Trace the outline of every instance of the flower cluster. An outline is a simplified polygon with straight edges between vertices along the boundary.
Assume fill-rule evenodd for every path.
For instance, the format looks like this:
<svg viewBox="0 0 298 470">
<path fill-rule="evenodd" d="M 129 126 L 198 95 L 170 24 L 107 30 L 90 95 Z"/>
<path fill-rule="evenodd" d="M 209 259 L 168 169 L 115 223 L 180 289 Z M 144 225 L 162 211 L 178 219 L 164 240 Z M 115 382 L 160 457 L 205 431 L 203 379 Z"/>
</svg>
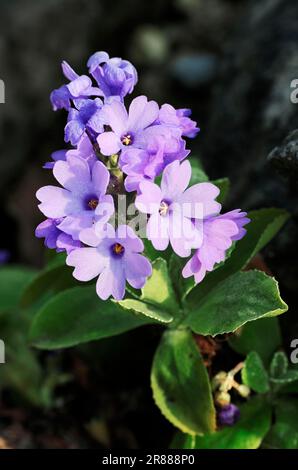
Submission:
<svg viewBox="0 0 298 470">
<path fill-rule="evenodd" d="M 185 138 L 194 138 L 200 130 L 190 117 L 191 113 L 188 109 L 176 109 L 169 104 L 160 105 L 144 96 L 134 98 L 127 109 L 124 99 L 133 91 L 138 79 L 135 67 L 129 62 L 120 58 L 110 58 L 106 52 L 97 52 L 90 57 L 87 63 L 90 75 L 78 75 L 67 62 L 62 62 L 62 71 L 68 82 L 52 92 L 50 98 L 54 110 L 65 109 L 68 114 L 63 138 L 70 148 L 56 151 L 52 154 L 52 160 L 43 166 L 50 169 L 60 186 L 46 186 L 38 190 L 39 209 L 47 218 L 36 228 L 36 236 L 45 239 L 45 245 L 49 248 L 67 252 L 67 264 L 74 267 L 73 277 L 81 281 L 89 281 L 98 277 L 96 290 L 100 298 L 106 299 L 111 296 L 118 300 L 124 298 L 126 282 L 136 289 L 141 289 L 152 272 L 151 264 L 144 254 L 144 244 L 130 224 L 119 224 L 117 197 L 128 195 L 134 202 L 134 206 L 146 219 L 145 234 L 156 250 L 164 251 L 170 244 L 174 252 L 181 257 L 190 257 L 182 272 L 183 277 L 194 276 L 196 282 L 201 282 L 207 271 L 213 270 L 216 263 L 222 262 L 233 242 L 242 238 L 245 233 L 244 225 L 249 221 L 244 213 L 239 210 L 220 215 L 221 206 L 216 200 L 220 190 L 210 182 L 196 184 L 189 187 L 191 172 Z"/>
</svg>

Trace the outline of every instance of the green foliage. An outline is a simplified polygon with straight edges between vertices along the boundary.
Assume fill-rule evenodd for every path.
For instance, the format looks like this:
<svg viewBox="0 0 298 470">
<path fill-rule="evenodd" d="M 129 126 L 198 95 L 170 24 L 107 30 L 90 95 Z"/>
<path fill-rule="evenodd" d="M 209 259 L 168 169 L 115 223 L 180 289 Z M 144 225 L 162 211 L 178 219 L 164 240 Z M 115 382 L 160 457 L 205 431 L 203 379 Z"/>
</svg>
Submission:
<svg viewBox="0 0 298 470">
<path fill-rule="evenodd" d="M 275 411 L 275 421 L 272 428 L 266 437 L 263 446 L 265 448 L 298 449 L 298 398 L 288 398 L 287 400 L 283 399 L 278 401 Z"/>
<path fill-rule="evenodd" d="M 127 298 L 117 303 L 122 307 L 130 311 L 142 314 L 148 317 L 156 320 L 166 324 L 172 322 L 173 318 L 169 313 L 157 307 L 152 304 L 141 301 L 140 300 Z"/>
<path fill-rule="evenodd" d="M 268 316 L 274 316 L 282 313 L 287 310 L 287 306 L 280 297 L 277 283 L 274 279 L 259 271 L 249 271 L 234 274 L 218 285 L 190 312 L 185 321 L 188 326 L 195 332 L 201 334 L 214 336 L 219 334 L 232 332 L 247 322 Z"/>
<path fill-rule="evenodd" d="M 141 299 L 145 302 L 155 305 L 161 310 L 164 310 L 173 314 L 173 315 L 177 315 L 179 308 L 174 290 L 169 276 L 167 264 L 165 260 L 161 258 L 159 258 L 152 262 L 152 268 L 153 270 L 152 275 L 147 281 L 145 285 L 142 290 Z"/>
<path fill-rule="evenodd" d="M 298 370 L 294 368 L 289 368 L 289 364 L 288 359 L 285 353 L 279 350 L 273 357 L 272 361 L 270 365 L 270 379 L 272 383 L 281 386 L 290 384 L 294 382 L 298 381 Z"/>
<path fill-rule="evenodd" d="M 63 252 L 54 256 L 43 270 L 35 275 L 28 284 L 21 298 L 21 303 L 23 307 L 31 306 L 34 302 L 38 301 L 42 298 L 44 301 L 60 291 L 76 285 L 77 284 L 76 280 L 72 277 L 71 271 L 65 264 L 66 255 Z"/>
<path fill-rule="evenodd" d="M 51 299 L 39 310 L 32 323 L 29 337 L 32 344 L 44 349 L 54 349 L 68 347 L 98 339 L 116 335 L 137 327 L 156 322 L 152 319 L 130 311 L 120 306 L 118 302 L 100 300 L 96 294 L 94 286 L 87 286 L 85 287 L 77 287 L 66 290 L 58 294 Z"/>
<path fill-rule="evenodd" d="M 287 357 L 284 352 L 280 351 L 276 353 L 275 353 L 271 363 L 270 366 L 270 375 L 272 379 L 278 379 L 285 375 L 288 369 L 288 361 Z"/>
<path fill-rule="evenodd" d="M 240 407 L 240 420 L 233 426 L 224 428 L 215 433 L 197 437 L 187 436 L 178 438 L 173 442 L 171 447 L 175 447 L 176 442 L 183 448 L 188 449 L 256 449 L 260 447 L 263 439 L 269 430 L 271 421 L 271 412 L 270 405 L 261 397 L 255 397 Z"/>
<path fill-rule="evenodd" d="M 215 413 L 208 376 L 199 351 L 197 346 L 191 334 L 188 330 L 183 329 L 179 330 L 170 330 L 165 333 L 155 355 L 151 375 L 151 383 L 153 391 L 153 395 L 156 403 L 165 417 L 173 424 L 184 432 L 194 434 L 201 434 L 214 431 L 215 427 Z"/>
<path fill-rule="evenodd" d="M 279 348 L 282 343 L 282 341 L 278 318 L 274 317 L 260 319 L 256 322 L 249 322 L 235 332 L 235 333 L 229 340 L 230 346 L 237 352 L 245 356 L 251 351 L 257 352 L 266 366 L 268 366 L 274 352 Z"/>
<path fill-rule="evenodd" d="M 34 406 L 49 407 L 53 404 L 53 391 L 57 383 L 60 383 L 61 375 L 57 370 L 53 370 L 53 374 L 48 370 L 41 367 L 37 352 L 29 347 L 27 337 L 34 312 L 30 309 L 20 308 L 20 301 L 24 292 L 35 277 L 35 273 L 31 270 L 21 267 L 5 267 L 0 270 L 0 283 L 1 307 L 6 307 L 1 311 L 0 318 L 0 336 L 5 344 L 5 364 L 0 365 L 0 389 L 8 387 L 14 391 L 20 397 Z"/>
<path fill-rule="evenodd" d="M 23 267 L 13 266 L 9 266 L 0 268 L 0 314 L 9 310 L 17 307 L 19 303 L 21 297 L 26 286 L 30 281 L 34 275 L 34 271 Z"/>
<path fill-rule="evenodd" d="M 254 391 L 260 393 L 265 393 L 269 391 L 269 381 L 268 374 L 260 357 L 257 352 L 253 351 L 248 354 L 248 355 L 245 361 L 244 367 L 242 370 L 242 382 Z"/>
</svg>

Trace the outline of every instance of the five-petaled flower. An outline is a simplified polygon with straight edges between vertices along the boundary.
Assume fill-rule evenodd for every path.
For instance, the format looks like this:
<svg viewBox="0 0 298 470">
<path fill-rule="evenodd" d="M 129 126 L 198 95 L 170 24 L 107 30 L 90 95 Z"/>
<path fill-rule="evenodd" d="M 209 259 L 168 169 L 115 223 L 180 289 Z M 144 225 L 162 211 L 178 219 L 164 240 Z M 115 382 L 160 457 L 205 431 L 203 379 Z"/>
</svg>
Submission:
<svg viewBox="0 0 298 470">
<path fill-rule="evenodd" d="M 106 223 L 114 212 L 114 204 L 112 196 L 105 193 L 107 189 L 110 177 L 107 168 L 99 161 L 95 163 L 91 170 L 87 161 L 77 156 L 69 156 L 66 161 L 57 161 L 54 166 L 53 173 L 56 179 L 63 187 L 50 186 L 46 186 L 38 190 L 37 197 L 41 203 L 39 207 L 41 211 L 46 217 L 55 219 L 62 218 L 62 221 L 56 226 L 61 230 L 67 234 L 71 235 L 77 241 L 80 233 L 84 228 L 90 227 L 97 222 Z"/>
<path fill-rule="evenodd" d="M 152 271 L 151 265 L 147 258 L 140 254 L 144 249 L 143 243 L 129 226 L 125 225 L 120 225 L 116 231 L 109 223 L 104 227 L 101 225 L 97 224 L 92 228 L 83 230 L 80 235 L 80 239 L 87 247 L 81 248 L 71 252 L 68 256 L 66 261 L 67 265 L 75 267 L 73 274 L 75 278 L 81 281 L 90 281 L 99 275 L 96 286 L 97 295 L 102 299 L 105 300 L 112 296 L 117 300 L 121 300 L 125 294 L 126 280 L 133 288 L 140 289 L 145 285 L 147 278 L 151 275 Z"/>
<path fill-rule="evenodd" d="M 175 161 L 166 167 L 163 173 L 160 187 L 154 183 L 150 182 L 142 182 L 140 185 L 140 193 L 136 198 L 136 207 L 141 211 L 150 215 L 147 226 L 147 236 L 157 250 L 164 250 L 168 247 L 169 241 L 176 254 L 182 257 L 190 256 L 192 248 L 198 248 L 202 242 L 202 233 L 199 226 L 205 218 L 212 216 L 219 213 L 221 205 L 215 200 L 219 193 L 218 187 L 210 183 L 199 183 L 188 188 L 191 176 L 191 167 L 188 160 L 180 164 L 179 161 Z"/>
</svg>

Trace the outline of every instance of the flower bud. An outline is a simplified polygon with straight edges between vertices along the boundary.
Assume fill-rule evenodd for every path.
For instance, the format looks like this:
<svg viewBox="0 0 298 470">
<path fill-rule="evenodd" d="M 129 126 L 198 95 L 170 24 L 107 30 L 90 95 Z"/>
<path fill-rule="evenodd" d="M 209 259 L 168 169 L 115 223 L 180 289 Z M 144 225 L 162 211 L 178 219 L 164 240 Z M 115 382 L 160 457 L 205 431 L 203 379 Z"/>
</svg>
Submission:
<svg viewBox="0 0 298 470">
<path fill-rule="evenodd" d="M 250 394 L 250 388 L 247 386 L 243 384 L 239 385 L 239 386 L 237 390 L 241 397 L 242 396 L 243 398 L 247 398 Z"/>
<path fill-rule="evenodd" d="M 215 400 L 216 404 L 220 406 L 224 406 L 230 404 L 231 400 L 229 393 L 225 392 L 218 392 L 215 396 Z"/>
<path fill-rule="evenodd" d="M 225 381 L 227 377 L 227 373 L 223 371 L 221 371 L 214 376 L 212 380 L 212 389 L 215 390 Z"/>
<path fill-rule="evenodd" d="M 238 420 L 240 416 L 240 412 L 237 406 L 231 403 L 231 404 L 223 406 L 217 413 L 217 420 L 219 425 L 222 426 L 233 426 Z"/>
</svg>

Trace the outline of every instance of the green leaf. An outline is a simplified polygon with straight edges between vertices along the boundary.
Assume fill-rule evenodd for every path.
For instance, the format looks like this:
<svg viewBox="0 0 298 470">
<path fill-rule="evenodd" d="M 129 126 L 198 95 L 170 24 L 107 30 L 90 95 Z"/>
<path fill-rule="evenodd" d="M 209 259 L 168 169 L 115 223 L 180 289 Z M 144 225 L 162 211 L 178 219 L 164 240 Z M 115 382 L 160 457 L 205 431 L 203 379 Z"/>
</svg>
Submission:
<svg viewBox="0 0 298 470">
<path fill-rule="evenodd" d="M 298 398 L 287 398 L 278 402 L 275 411 L 275 422 L 272 428 L 266 438 L 263 447 L 266 448 L 293 449 L 298 449 Z"/>
<path fill-rule="evenodd" d="M 192 174 L 191 179 L 189 185 L 190 186 L 203 182 L 209 181 L 209 179 L 202 166 L 202 164 L 199 159 L 193 158 L 190 161 L 192 170 Z"/>
<path fill-rule="evenodd" d="M 72 276 L 71 269 L 65 265 L 65 257 L 64 252 L 53 258 L 51 260 L 45 268 L 35 276 L 33 278 L 23 293 L 21 300 L 21 304 L 23 307 L 27 307 L 31 305 L 36 301 L 41 299 L 46 295 L 50 297 L 57 292 L 76 285 L 77 281 Z"/>
<path fill-rule="evenodd" d="M 214 336 L 220 334 L 232 332 L 246 323 L 267 316 L 274 316 L 282 313 L 287 310 L 287 306 L 280 297 L 278 286 L 276 280 L 259 271 L 248 271 L 234 274 L 218 285 L 210 292 L 208 296 L 203 298 L 200 304 L 190 312 L 186 318 L 185 322 L 195 333 Z"/>
<path fill-rule="evenodd" d="M 189 330 L 180 330 L 169 330 L 165 333 L 157 350 L 154 358 L 151 376 L 151 383 L 155 401 L 164 416 L 175 426 L 184 432 L 191 434 L 200 434 L 208 432 L 212 432 L 215 428 L 215 413 L 208 375 L 198 348 Z"/>
<path fill-rule="evenodd" d="M 27 339 L 28 332 L 32 317 L 32 312 L 28 310 L 22 310 L 16 308 L 11 311 L 7 311 L 0 316 L 0 335 L 5 344 L 5 364 L 0 365 L 0 383 L 1 387 L 7 387 L 17 393 L 23 398 L 35 406 L 43 405 L 42 399 L 40 395 L 40 389 L 42 382 L 42 369 L 36 356 L 36 352 L 31 349 L 28 344 Z"/>
<path fill-rule="evenodd" d="M 279 351 L 274 354 L 272 361 L 270 365 L 270 374 L 271 378 L 276 379 L 278 379 L 282 377 L 287 373 L 288 369 L 288 359 L 285 353 L 281 351 Z"/>
<path fill-rule="evenodd" d="M 257 320 L 246 324 L 238 330 L 237 330 L 233 336 L 229 338 L 229 345 L 237 352 L 245 356 L 251 351 L 256 351 L 263 361 L 266 366 L 268 366 L 273 354 L 282 343 L 281 335 L 278 318 L 274 317 Z"/>
<path fill-rule="evenodd" d="M 34 274 L 34 271 L 28 268 L 15 266 L 8 266 L 0 269 L 0 313 L 17 307 L 20 301 L 23 291 L 28 283 L 31 279 Z"/>
<path fill-rule="evenodd" d="M 32 344 L 43 349 L 54 349 L 68 347 L 94 340 L 116 335 L 143 325 L 155 323 L 153 319 L 146 318 L 142 315 L 134 314 L 127 310 L 122 308 L 118 303 L 111 301 L 103 301 L 96 296 L 95 286 L 88 286 L 86 287 L 78 287 L 69 289 L 58 294 L 44 305 L 38 312 L 33 321 L 29 337 Z"/>
<path fill-rule="evenodd" d="M 130 310 L 134 312 L 140 313 L 150 318 L 152 318 L 163 323 L 169 323 L 173 320 L 173 316 L 155 306 L 136 299 L 125 299 L 121 301 L 118 301 L 118 304 L 125 309 Z"/>
<path fill-rule="evenodd" d="M 270 365 L 270 378 L 271 382 L 277 385 L 288 385 L 294 382 L 298 381 L 298 372 L 297 368 L 289 368 L 289 362 L 287 357 L 285 353 L 279 350 L 273 357 L 272 361 Z"/>
<path fill-rule="evenodd" d="M 183 433 L 179 431 L 175 435 L 170 445 L 170 449 L 194 449 L 196 444 L 196 436 Z"/>
<path fill-rule="evenodd" d="M 201 436 L 196 437 L 194 449 L 256 449 L 260 447 L 263 439 L 269 430 L 271 421 L 271 406 L 261 397 L 254 397 L 240 407 L 240 419 L 233 427 L 226 427 L 219 431 L 213 434 L 200 437 Z"/>
<path fill-rule="evenodd" d="M 230 180 L 227 178 L 223 178 L 211 181 L 211 182 L 215 185 L 220 189 L 220 193 L 218 197 L 217 196 L 217 201 L 221 204 L 223 204 L 227 198 L 228 194 L 229 194 L 231 183 L 230 185 Z"/>
<path fill-rule="evenodd" d="M 289 369 L 283 376 L 275 378 L 271 377 L 271 382 L 278 385 L 286 385 L 291 384 L 297 381 L 298 381 L 298 371 L 293 369 Z"/>
<path fill-rule="evenodd" d="M 244 366 L 241 373 L 243 383 L 249 387 L 253 390 L 258 393 L 265 393 L 269 391 L 269 380 L 267 372 L 259 355 L 254 351 L 250 352 L 245 361 Z"/>
<path fill-rule="evenodd" d="M 153 269 L 151 277 L 147 281 L 145 285 L 142 290 L 141 299 L 142 300 L 147 303 L 152 304 L 158 307 L 158 309 L 176 316 L 179 311 L 179 308 L 168 271 L 166 260 L 159 258 L 152 262 L 152 269 Z"/>
<path fill-rule="evenodd" d="M 187 261 L 183 258 L 178 257 L 175 253 L 172 253 L 169 263 L 169 270 L 173 285 L 178 298 L 183 302 L 188 293 L 192 290 L 195 285 L 194 278 L 192 277 L 187 278 L 183 278 L 181 273 Z"/>
<path fill-rule="evenodd" d="M 248 215 L 251 221 L 246 227 L 247 233 L 244 238 L 237 242 L 236 246 L 231 255 L 222 266 L 207 275 L 203 282 L 197 285 L 187 296 L 187 300 L 190 307 L 196 306 L 202 297 L 208 294 L 218 283 L 245 267 L 251 259 L 255 255 L 275 236 L 287 220 L 289 215 L 286 211 L 279 209 L 272 208 L 270 209 L 263 209 L 256 211 L 251 211 Z"/>
</svg>

